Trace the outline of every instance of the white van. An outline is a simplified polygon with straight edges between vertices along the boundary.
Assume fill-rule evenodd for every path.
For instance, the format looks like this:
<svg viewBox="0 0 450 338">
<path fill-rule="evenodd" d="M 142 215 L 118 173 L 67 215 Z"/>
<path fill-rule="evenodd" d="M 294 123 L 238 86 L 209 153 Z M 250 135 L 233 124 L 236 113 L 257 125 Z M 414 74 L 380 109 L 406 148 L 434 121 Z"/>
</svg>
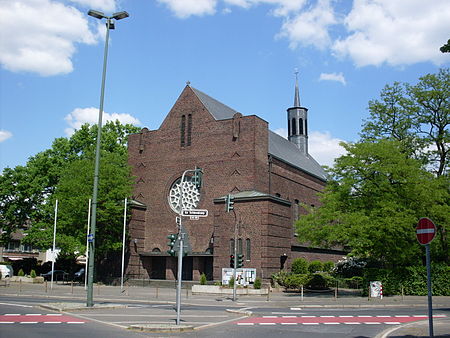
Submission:
<svg viewBox="0 0 450 338">
<path fill-rule="evenodd" d="M 13 276 L 13 269 L 11 265 L 8 265 L 0 264 L 0 269 L 2 278 L 11 277 Z"/>
</svg>

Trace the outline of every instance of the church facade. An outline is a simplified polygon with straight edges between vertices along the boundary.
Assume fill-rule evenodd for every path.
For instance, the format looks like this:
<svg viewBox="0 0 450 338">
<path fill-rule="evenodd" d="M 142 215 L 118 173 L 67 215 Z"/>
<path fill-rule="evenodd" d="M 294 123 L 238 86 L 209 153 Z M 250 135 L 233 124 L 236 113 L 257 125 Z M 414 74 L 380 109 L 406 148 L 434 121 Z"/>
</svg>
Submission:
<svg viewBox="0 0 450 338">
<path fill-rule="evenodd" d="M 244 255 L 244 268 L 256 268 L 256 276 L 268 280 L 272 274 L 289 267 L 294 258 L 303 257 L 307 259 L 336 260 L 342 257 L 342 252 L 309 247 L 301 244 L 295 233 L 294 223 L 302 213 L 301 204 L 315 206 L 319 204 L 317 193 L 323 190 L 327 179 L 322 168 L 308 153 L 308 138 L 307 109 L 300 105 L 298 83 L 295 85 L 294 106 L 287 110 L 288 140 L 269 130 L 268 123 L 256 115 L 245 116 L 188 84 L 184 89 L 158 130 L 142 129 L 140 133 L 130 135 L 128 144 L 129 160 L 136 182 L 133 193 L 133 199 L 141 203 L 132 207 L 129 225 L 130 239 L 127 274 L 130 278 L 151 279 L 175 279 L 177 274 L 177 258 L 168 254 L 168 235 L 178 233 L 177 217 L 182 204 L 184 209 L 208 209 L 208 216 L 195 219 L 181 217 L 189 246 L 189 252 L 183 259 L 183 280 L 197 280 L 203 272 L 209 280 L 221 280 L 223 268 L 230 268 L 230 257 L 235 251 Z M 181 189 L 180 182 L 183 172 L 197 167 L 203 170 L 202 187 L 198 190 L 192 180 L 192 176 L 189 172 Z M 233 212 L 226 212 L 225 201 L 229 193 L 234 199 Z"/>
</svg>

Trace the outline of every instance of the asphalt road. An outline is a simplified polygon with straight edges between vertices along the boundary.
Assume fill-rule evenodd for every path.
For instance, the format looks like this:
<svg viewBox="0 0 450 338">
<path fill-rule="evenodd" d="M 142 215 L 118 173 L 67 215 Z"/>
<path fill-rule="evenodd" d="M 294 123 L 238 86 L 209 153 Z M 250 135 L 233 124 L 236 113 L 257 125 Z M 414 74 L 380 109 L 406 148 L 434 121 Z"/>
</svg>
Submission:
<svg viewBox="0 0 450 338">
<path fill-rule="evenodd" d="M 280 305 L 274 306 L 235 306 L 232 310 L 251 311 L 253 316 L 248 317 L 240 313 L 226 311 L 232 304 L 192 304 L 182 306 L 181 318 L 183 323 L 193 325 L 197 329 L 191 332 L 171 333 L 135 332 L 125 329 L 130 325 L 148 323 L 175 323 L 176 313 L 173 305 L 166 302 L 147 304 L 142 304 L 131 302 L 120 302 L 128 305 L 127 309 L 123 307 L 108 309 L 92 309 L 66 312 L 62 314 L 49 311 L 39 307 L 39 303 L 49 303 L 49 298 L 29 297 L 17 297 L 12 296 L 0 296 L 0 323 L 0 337 L 88 337 L 140 337 L 144 336 L 167 337 L 244 337 L 248 338 L 255 337 L 348 337 L 374 337 L 381 332 L 400 323 L 423 319 L 427 314 L 427 308 L 418 306 L 409 308 L 404 306 L 380 308 L 324 308 L 292 307 Z M 444 315 L 450 317 L 450 308 L 438 308 L 433 310 L 436 316 Z M 70 299 L 59 299 L 58 301 L 70 301 Z"/>
</svg>

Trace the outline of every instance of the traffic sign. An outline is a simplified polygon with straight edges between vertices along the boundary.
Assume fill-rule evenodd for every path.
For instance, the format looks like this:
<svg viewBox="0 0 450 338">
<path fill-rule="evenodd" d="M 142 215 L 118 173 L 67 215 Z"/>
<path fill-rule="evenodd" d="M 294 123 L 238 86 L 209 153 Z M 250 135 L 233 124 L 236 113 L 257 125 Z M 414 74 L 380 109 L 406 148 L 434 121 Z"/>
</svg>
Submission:
<svg viewBox="0 0 450 338">
<path fill-rule="evenodd" d="M 88 234 L 87 237 L 89 243 L 92 243 L 94 239 L 94 235 L 92 234 Z"/>
<path fill-rule="evenodd" d="M 188 210 L 184 209 L 182 211 L 182 216 L 188 216 L 203 217 L 207 217 L 208 215 L 208 210 L 204 209 L 192 209 Z"/>
<path fill-rule="evenodd" d="M 417 227 L 416 228 L 416 232 L 417 240 L 418 240 L 420 244 L 425 245 L 429 244 L 434 238 L 436 233 L 436 227 L 432 221 L 428 218 L 421 218 L 418 223 Z"/>
</svg>

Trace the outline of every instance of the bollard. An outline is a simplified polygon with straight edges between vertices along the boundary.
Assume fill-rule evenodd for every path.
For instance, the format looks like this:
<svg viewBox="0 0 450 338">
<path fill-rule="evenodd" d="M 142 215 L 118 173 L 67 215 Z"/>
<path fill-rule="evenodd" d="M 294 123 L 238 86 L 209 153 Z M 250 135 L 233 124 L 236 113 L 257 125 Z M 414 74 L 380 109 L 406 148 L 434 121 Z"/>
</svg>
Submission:
<svg viewBox="0 0 450 338">
<path fill-rule="evenodd" d="M 48 291 L 48 287 L 46 279 L 45 281 L 45 293 L 49 292 Z"/>
<path fill-rule="evenodd" d="M 19 291 L 21 294 L 22 290 L 22 281 L 23 280 L 19 279 Z"/>
<path fill-rule="evenodd" d="M 71 281 L 71 294 L 73 294 L 73 281 Z"/>
<path fill-rule="evenodd" d="M 336 281 L 335 296 L 335 300 L 337 300 L 338 296 L 338 281 Z"/>
<path fill-rule="evenodd" d="M 186 299 L 188 299 L 188 295 L 189 291 L 188 286 L 186 286 Z"/>
<path fill-rule="evenodd" d="M 268 287 L 267 290 L 267 301 L 270 301 L 270 287 Z"/>
<path fill-rule="evenodd" d="M 304 289 L 302 284 L 301 286 L 301 301 L 305 300 L 304 299 Z"/>
<path fill-rule="evenodd" d="M 402 285 L 401 290 L 402 301 L 404 301 L 404 289 Z"/>
<path fill-rule="evenodd" d="M 100 295 L 100 285 L 98 282 L 97 287 L 97 295 Z"/>
</svg>

